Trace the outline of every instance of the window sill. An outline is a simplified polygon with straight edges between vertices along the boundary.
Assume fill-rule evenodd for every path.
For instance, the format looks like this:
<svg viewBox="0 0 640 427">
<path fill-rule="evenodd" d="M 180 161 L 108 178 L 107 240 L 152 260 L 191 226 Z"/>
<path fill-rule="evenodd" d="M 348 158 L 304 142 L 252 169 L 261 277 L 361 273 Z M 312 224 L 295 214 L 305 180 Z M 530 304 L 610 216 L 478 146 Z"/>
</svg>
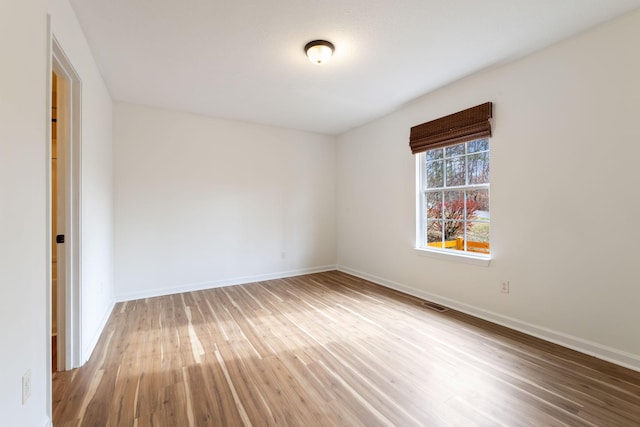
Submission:
<svg viewBox="0 0 640 427">
<path fill-rule="evenodd" d="M 414 248 L 414 252 L 418 255 L 443 260 L 457 262 L 480 266 L 489 267 L 491 259 L 489 255 L 472 255 L 468 253 L 454 252 L 446 250 Z"/>
</svg>

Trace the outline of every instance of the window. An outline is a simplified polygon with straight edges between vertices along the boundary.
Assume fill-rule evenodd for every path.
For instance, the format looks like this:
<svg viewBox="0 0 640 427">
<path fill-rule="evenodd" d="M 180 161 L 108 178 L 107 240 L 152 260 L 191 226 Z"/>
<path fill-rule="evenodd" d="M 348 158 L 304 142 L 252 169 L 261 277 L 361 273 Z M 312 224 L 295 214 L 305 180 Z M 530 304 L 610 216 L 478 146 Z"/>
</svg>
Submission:
<svg viewBox="0 0 640 427">
<path fill-rule="evenodd" d="M 471 141 L 425 151 L 418 154 L 419 192 L 419 227 L 420 239 L 418 243 L 421 248 L 457 251 L 488 255 L 490 251 L 489 235 L 490 231 L 489 187 L 490 169 L 490 143 L 488 137 Z"/>
<path fill-rule="evenodd" d="M 417 155 L 417 248 L 436 252 L 468 255 L 465 259 L 488 260 L 490 252 L 490 211 L 489 207 L 491 119 L 493 115 L 493 104 L 489 102 L 412 127 L 409 143 L 412 153 Z"/>
</svg>

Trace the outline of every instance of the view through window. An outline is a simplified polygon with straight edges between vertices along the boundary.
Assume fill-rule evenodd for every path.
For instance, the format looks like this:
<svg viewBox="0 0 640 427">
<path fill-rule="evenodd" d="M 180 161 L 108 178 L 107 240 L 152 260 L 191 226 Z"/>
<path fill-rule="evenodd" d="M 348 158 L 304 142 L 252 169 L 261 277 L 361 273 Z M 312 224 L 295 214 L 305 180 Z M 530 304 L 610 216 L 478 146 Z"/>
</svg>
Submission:
<svg viewBox="0 0 640 427">
<path fill-rule="evenodd" d="M 419 191 L 420 203 L 421 244 L 422 248 L 458 251 L 486 255 L 490 254 L 490 209 L 489 205 L 490 155 L 490 146 L 489 137 L 425 151 L 418 155 L 420 179 Z"/>
</svg>

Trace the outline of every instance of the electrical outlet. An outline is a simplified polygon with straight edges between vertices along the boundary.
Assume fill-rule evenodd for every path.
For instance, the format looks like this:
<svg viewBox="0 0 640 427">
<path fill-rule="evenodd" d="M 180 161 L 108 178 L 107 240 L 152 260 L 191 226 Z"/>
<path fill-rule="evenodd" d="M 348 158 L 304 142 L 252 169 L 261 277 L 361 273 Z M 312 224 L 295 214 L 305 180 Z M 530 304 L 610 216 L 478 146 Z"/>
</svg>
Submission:
<svg viewBox="0 0 640 427">
<path fill-rule="evenodd" d="M 510 291 L 510 284 L 508 280 L 504 280 L 501 282 L 501 286 L 500 291 L 503 293 L 509 293 Z"/>
<path fill-rule="evenodd" d="M 31 370 L 27 370 L 23 376 L 22 377 L 22 405 L 26 404 L 31 395 L 31 390 L 32 386 L 31 379 Z"/>
</svg>

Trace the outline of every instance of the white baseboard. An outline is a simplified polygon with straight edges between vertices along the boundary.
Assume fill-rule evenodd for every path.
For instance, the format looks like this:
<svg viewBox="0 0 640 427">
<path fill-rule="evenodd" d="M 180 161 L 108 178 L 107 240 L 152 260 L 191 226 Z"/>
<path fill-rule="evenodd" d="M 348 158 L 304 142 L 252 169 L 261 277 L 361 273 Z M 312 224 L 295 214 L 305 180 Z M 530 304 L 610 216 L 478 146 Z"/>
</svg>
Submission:
<svg viewBox="0 0 640 427">
<path fill-rule="evenodd" d="M 48 416 L 46 417 L 44 422 L 43 427 L 53 427 L 52 424 L 51 420 Z"/>
<path fill-rule="evenodd" d="M 90 342 L 85 346 L 82 352 L 81 359 L 81 366 L 85 364 L 89 360 L 108 321 L 115 305 L 115 301 L 112 301 L 110 305 L 108 310 L 106 310 L 99 326 Z"/>
<path fill-rule="evenodd" d="M 640 356 L 626 352 L 543 327 L 532 324 L 477 307 L 421 290 L 412 288 L 393 281 L 369 274 L 345 266 L 337 265 L 337 270 L 413 296 L 435 302 L 459 311 L 548 341 L 613 363 L 640 372 Z"/>
<path fill-rule="evenodd" d="M 214 281 L 186 284 L 173 287 L 161 288 L 137 292 L 122 294 L 116 296 L 117 302 L 131 301 L 134 300 L 168 295 L 186 292 L 196 291 L 228 286 L 278 279 L 302 275 L 337 270 L 335 265 L 324 266 L 301 269 L 250 276 L 239 277 Z"/>
</svg>

